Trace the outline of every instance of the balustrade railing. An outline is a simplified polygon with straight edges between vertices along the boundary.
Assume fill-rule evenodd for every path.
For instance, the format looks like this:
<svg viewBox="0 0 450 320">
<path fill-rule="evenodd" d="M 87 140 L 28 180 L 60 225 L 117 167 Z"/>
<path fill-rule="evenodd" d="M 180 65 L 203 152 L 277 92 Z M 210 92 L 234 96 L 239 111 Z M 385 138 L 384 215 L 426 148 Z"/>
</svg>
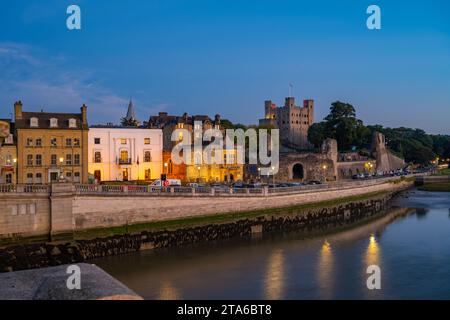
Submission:
<svg viewBox="0 0 450 320">
<path fill-rule="evenodd" d="M 386 177 L 370 180 L 356 181 L 334 182 L 324 184 L 291 186 L 285 187 L 274 187 L 270 186 L 250 188 L 236 188 L 221 186 L 207 186 L 195 187 L 177 186 L 165 187 L 141 185 L 109 185 L 87 184 L 74 184 L 75 193 L 80 195 L 87 194 L 128 194 L 159 195 L 214 196 L 225 196 L 229 195 L 242 196 L 264 196 L 270 194 L 281 194 L 304 193 L 329 190 L 340 190 L 380 184 L 399 179 L 399 177 Z M 10 184 L 0 184 L 0 193 L 51 193 L 51 185 L 42 185 L 20 184 L 16 185 Z"/>
</svg>

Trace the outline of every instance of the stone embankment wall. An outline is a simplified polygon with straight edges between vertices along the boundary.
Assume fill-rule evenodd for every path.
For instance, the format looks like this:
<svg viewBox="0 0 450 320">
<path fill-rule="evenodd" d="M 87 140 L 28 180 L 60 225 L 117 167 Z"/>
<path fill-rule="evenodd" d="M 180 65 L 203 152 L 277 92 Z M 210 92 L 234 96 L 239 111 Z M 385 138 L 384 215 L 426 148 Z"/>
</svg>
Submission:
<svg viewBox="0 0 450 320">
<path fill-rule="evenodd" d="M 103 257 L 128 253 L 146 249 L 170 247 L 235 238 L 243 238 L 275 231 L 292 232 L 320 232 L 333 230 L 353 224 L 382 215 L 389 205 L 389 201 L 393 193 L 354 202 L 326 207 L 306 209 L 296 212 L 286 212 L 286 214 L 268 215 L 255 218 L 238 220 L 233 222 L 186 227 L 175 230 L 145 231 L 135 234 L 128 234 L 90 240 L 80 240 L 57 244 L 35 244 L 11 246 L 0 250 L 0 272 L 3 272 L 81 262 Z"/>
<path fill-rule="evenodd" d="M 394 192 L 413 184 L 404 182 L 399 184 L 387 183 L 348 189 L 316 191 L 266 197 L 238 197 L 234 198 L 180 197 L 167 198 L 161 197 L 154 198 L 126 196 L 117 196 L 113 197 L 103 196 L 76 196 L 74 200 L 73 214 L 74 218 L 75 230 L 82 230 L 103 227 L 109 227 L 157 221 L 170 220 L 196 216 L 200 216 L 243 211 L 247 211 L 294 206 L 301 204 L 314 203 L 379 192 Z"/>
<path fill-rule="evenodd" d="M 441 176 L 425 176 L 417 177 L 416 180 L 416 184 L 419 185 L 427 184 L 440 183 L 445 183 L 450 182 L 450 175 L 443 175 Z"/>
<path fill-rule="evenodd" d="M 54 184 L 50 193 L 0 193 L 0 245 L 32 237 L 41 241 L 73 238 L 74 232 L 97 228 L 107 228 L 135 224 L 233 212 L 247 211 L 294 206 L 380 192 L 392 192 L 412 186 L 412 182 L 403 181 L 398 183 L 383 181 L 375 183 L 368 181 L 355 186 L 350 183 L 342 187 L 285 192 L 281 194 L 253 195 L 201 196 L 191 196 L 174 194 L 169 196 L 159 196 L 143 194 L 109 193 L 92 194 L 75 194 L 73 184 Z"/>
</svg>

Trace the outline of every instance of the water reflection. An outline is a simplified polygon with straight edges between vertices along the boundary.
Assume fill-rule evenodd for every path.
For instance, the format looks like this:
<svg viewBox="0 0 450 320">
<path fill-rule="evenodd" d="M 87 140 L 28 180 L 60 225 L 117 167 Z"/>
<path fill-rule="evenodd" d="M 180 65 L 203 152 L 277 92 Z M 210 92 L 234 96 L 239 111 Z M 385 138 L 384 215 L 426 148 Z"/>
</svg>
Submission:
<svg viewBox="0 0 450 320">
<path fill-rule="evenodd" d="M 371 234 L 369 239 L 369 243 L 365 253 L 365 260 L 366 268 L 371 265 L 380 265 L 380 249 L 374 234 Z"/>
<path fill-rule="evenodd" d="M 179 300 L 181 299 L 181 295 L 178 289 L 174 287 L 171 281 L 164 280 L 161 284 L 160 290 L 159 291 L 159 295 L 158 299 L 161 300 Z"/>
<path fill-rule="evenodd" d="M 416 211 L 416 215 L 418 219 L 422 219 L 426 218 L 426 216 L 429 211 L 428 209 L 424 208 L 417 208 Z"/>
<path fill-rule="evenodd" d="M 284 254 L 282 249 L 275 249 L 269 257 L 268 265 L 266 275 L 264 280 L 265 282 L 265 298 L 272 300 L 278 300 L 283 299 L 284 295 L 285 270 L 284 269 Z"/>
<path fill-rule="evenodd" d="M 334 268 L 334 258 L 333 251 L 329 242 L 325 240 L 320 250 L 318 262 L 317 277 L 320 290 L 320 295 L 322 299 L 331 299 L 333 296 L 334 281 L 334 276 L 333 272 Z"/>
</svg>

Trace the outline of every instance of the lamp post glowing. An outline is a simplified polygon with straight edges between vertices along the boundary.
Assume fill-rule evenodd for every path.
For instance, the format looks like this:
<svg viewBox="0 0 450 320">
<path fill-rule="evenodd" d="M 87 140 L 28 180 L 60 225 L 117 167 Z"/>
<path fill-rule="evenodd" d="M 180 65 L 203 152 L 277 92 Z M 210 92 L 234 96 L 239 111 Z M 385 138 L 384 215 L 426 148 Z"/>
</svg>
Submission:
<svg viewBox="0 0 450 320">
<path fill-rule="evenodd" d="M 62 168 L 64 160 L 64 159 L 65 158 L 61 157 L 59 159 L 61 169 L 59 178 L 61 182 L 64 178 L 63 171 L 63 166 Z"/>
<path fill-rule="evenodd" d="M 323 171 L 323 181 L 326 182 L 326 174 L 327 166 L 325 163 L 322 167 Z"/>
</svg>

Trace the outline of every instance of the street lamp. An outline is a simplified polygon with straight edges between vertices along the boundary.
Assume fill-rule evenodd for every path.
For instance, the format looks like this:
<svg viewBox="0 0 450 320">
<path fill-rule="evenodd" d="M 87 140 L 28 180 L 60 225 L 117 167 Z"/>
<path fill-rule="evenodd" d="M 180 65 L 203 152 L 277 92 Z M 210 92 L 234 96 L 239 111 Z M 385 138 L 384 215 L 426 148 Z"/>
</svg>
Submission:
<svg viewBox="0 0 450 320">
<path fill-rule="evenodd" d="M 64 159 L 65 158 L 61 157 L 59 159 L 61 169 L 59 178 L 61 182 L 64 178 L 63 171 L 63 166 L 62 168 L 64 160 Z"/>
<path fill-rule="evenodd" d="M 326 179 L 326 174 L 327 166 L 325 163 L 322 167 L 323 171 L 323 180 L 324 182 L 328 181 Z"/>
<path fill-rule="evenodd" d="M 198 181 L 200 184 L 200 173 L 201 167 L 199 166 L 197 166 L 198 174 Z"/>
<path fill-rule="evenodd" d="M 258 172 L 258 180 L 261 181 L 261 168 L 259 167 L 257 168 Z"/>
</svg>

